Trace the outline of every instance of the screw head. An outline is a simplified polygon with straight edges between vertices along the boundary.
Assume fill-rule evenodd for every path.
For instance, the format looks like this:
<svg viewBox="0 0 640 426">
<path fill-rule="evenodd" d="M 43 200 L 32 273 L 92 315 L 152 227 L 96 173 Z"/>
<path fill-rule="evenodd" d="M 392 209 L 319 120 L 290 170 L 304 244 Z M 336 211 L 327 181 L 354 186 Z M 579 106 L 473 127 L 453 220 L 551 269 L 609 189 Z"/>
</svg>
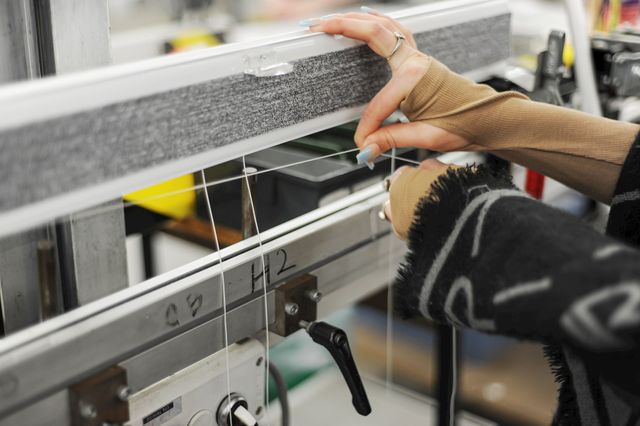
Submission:
<svg viewBox="0 0 640 426">
<path fill-rule="evenodd" d="M 292 316 L 294 316 L 298 314 L 299 310 L 299 306 L 297 303 L 289 302 L 290 303 L 286 303 L 284 309 L 286 314 Z"/>
<path fill-rule="evenodd" d="M 124 402 L 128 401 L 128 399 L 131 394 L 131 390 L 128 386 L 124 385 L 117 387 L 116 394 L 118 398 L 118 399 Z"/>
<path fill-rule="evenodd" d="M 80 400 L 79 405 L 79 412 L 82 417 L 86 419 L 95 419 L 97 416 L 97 411 L 94 405 L 85 401 Z"/>
<path fill-rule="evenodd" d="M 307 295 L 310 300 L 316 303 L 320 302 L 322 299 L 323 295 L 320 291 L 316 290 L 311 290 Z"/>
</svg>

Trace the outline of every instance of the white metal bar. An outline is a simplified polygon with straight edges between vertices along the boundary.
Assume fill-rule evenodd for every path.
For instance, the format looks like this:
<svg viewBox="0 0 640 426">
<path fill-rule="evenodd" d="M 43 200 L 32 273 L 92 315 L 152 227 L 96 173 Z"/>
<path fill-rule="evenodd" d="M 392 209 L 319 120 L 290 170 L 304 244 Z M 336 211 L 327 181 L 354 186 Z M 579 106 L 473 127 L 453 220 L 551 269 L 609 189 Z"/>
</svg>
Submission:
<svg viewBox="0 0 640 426">
<path fill-rule="evenodd" d="M 220 326 L 211 324 L 222 315 L 218 276 L 221 269 L 216 253 L 205 258 L 106 297 L 0 340 L 0 418 L 5 415 L 110 363 L 119 362 L 132 355 L 177 335 L 209 324 L 214 328 Z M 363 294 L 387 281 L 389 225 L 378 218 L 378 210 L 387 196 L 381 185 L 377 184 L 262 233 L 264 254 L 270 259 L 270 289 L 304 272 L 317 271 L 321 290 L 328 294 L 361 281 L 368 283 L 358 288 Z M 222 250 L 223 267 L 228 288 L 227 299 L 237 315 L 256 320 L 232 322 L 242 329 L 233 331 L 232 342 L 263 328 L 261 291 L 251 292 L 251 265 L 259 269 L 260 251 L 255 237 Z M 190 315 L 183 305 L 174 318 L 167 318 L 167 308 L 170 303 L 183 304 L 187 294 L 201 294 L 203 303 L 197 314 Z M 287 266 L 293 266 L 278 275 L 283 258 L 280 250 L 288 250 Z M 448 157 L 457 163 L 465 162 L 465 157 Z M 466 163 L 474 159 L 472 154 L 466 156 Z M 256 299 L 253 305 L 247 306 L 251 299 Z M 375 272 L 378 266 L 384 273 Z M 399 249 L 394 255 L 402 256 Z"/>
<path fill-rule="evenodd" d="M 176 89 L 243 72 L 247 66 L 243 59 L 247 55 L 257 54 L 267 49 L 274 49 L 281 61 L 288 62 L 350 48 L 362 44 L 346 38 L 337 38 L 302 30 L 253 42 L 230 44 L 199 51 L 188 52 L 53 78 L 10 86 L 0 90 L 0 130 L 45 120 Z M 457 1 L 432 3 L 391 14 L 415 33 L 444 27 L 497 15 L 508 13 L 507 0 L 455 0 Z"/>
<path fill-rule="evenodd" d="M 220 265 L 213 266 L 173 282 L 168 283 L 141 297 L 129 300 L 105 310 L 100 309 L 99 302 L 85 306 L 94 310 L 92 314 L 36 339 L 8 339 L 0 341 L 0 397 L 0 416 L 10 412 L 95 370 L 120 361 L 135 353 L 222 315 L 219 280 Z M 387 194 L 379 194 L 264 244 L 264 252 L 273 265 L 268 274 L 270 287 L 275 286 L 285 280 L 328 263 L 365 245 L 379 243 L 389 232 L 388 226 L 377 219 L 377 210 Z M 223 266 L 228 287 L 227 300 L 232 310 L 261 297 L 262 291 L 251 292 L 255 266 L 259 266 L 260 249 L 254 248 L 226 260 Z M 196 295 L 201 298 L 202 304 L 196 314 L 189 310 L 186 302 L 188 295 Z M 282 249 L 288 252 L 287 269 L 278 267 L 283 260 Z M 259 331 L 263 324 L 262 320 L 251 325 L 250 334 Z M 361 269 L 374 260 L 363 257 Z M 39 333 L 37 327 L 17 334 Z M 262 301 L 255 306 L 262 308 Z M 254 287 L 261 288 L 259 281 Z"/>
<path fill-rule="evenodd" d="M 317 34 L 298 32 L 255 43 L 231 45 L 200 52 L 195 52 L 50 79 L 0 90 L 0 152 L 4 143 L 12 146 L 12 155 L 21 158 L 24 144 L 2 138 L 18 138 L 10 134 L 14 128 L 26 129 L 45 120 L 54 120 L 122 102 L 132 102 L 150 95 L 166 94 L 173 90 L 242 73 L 246 67 L 245 59 L 264 53 L 275 53 L 278 61 L 295 61 L 341 51 L 359 45 L 354 41 Z M 71 176 L 58 188 L 51 189 L 45 196 L 42 190 L 21 203 L 10 204 L 13 197 L 22 197 L 25 192 L 12 190 L 12 174 L 5 177 L 4 205 L 0 212 L 0 236 L 15 233 L 162 181 L 216 164 L 357 118 L 365 106 L 348 107 L 254 136 L 212 147 L 204 152 L 199 139 L 197 149 L 186 147 L 182 158 L 166 157 L 164 161 L 149 161 L 145 164 L 147 142 L 158 135 L 139 136 L 137 140 L 141 147 L 125 145 L 128 151 L 136 149 L 137 169 L 128 168 L 126 173 L 107 172 L 100 179 L 83 172 L 74 172 L 74 167 L 83 167 L 67 158 L 54 158 L 38 167 L 30 165 L 34 170 L 16 171 L 21 177 L 21 185 L 28 189 L 48 185 L 52 175 Z M 401 12 L 395 15 L 416 33 L 467 23 L 489 17 L 504 16 L 508 11 L 505 0 L 458 0 L 425 6 Z M 470 71 L 473 78 L 480 79 L 503 67 L 504 61 L 485 63 Z M 91 149 L 101 150 L 104 135 L 87 135 L 86 150 L 77 161 L 92 155 Z M 99 157 L 103 163 L 91 165 L 101 170 L 105 161 L 126 162 L 127 158 L 119 158 L 123 153 L 113 152 L 113 158 Z M 127 128 L 118 129 L 117 137 L 127 138 Z M 34 140 L 39 141 L 40 135 L 34 135 Z M 119 141 L 113 146 L 123 146 Z M 188 145 L 192 142 L 183 140 Z"/>
</svg>

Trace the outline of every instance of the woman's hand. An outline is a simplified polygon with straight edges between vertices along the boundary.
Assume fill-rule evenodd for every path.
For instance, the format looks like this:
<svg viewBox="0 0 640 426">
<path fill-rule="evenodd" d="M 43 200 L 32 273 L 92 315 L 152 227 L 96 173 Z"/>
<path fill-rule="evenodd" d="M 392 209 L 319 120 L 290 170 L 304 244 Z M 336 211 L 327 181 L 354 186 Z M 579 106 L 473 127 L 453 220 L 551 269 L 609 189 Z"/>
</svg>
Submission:
<svg viewBox="0 0 640 426">
<path fill-rule="evenodd" d="M 429 159 L 421 163 L 417 168 L 404 166 L 400 168 L 389 178 L 390 182 L 389 190 L 390 198 L 384 205 L 384 212 L 386 217 L 392 224 L 393 229 L 400 239 L 406 240 L 411 224 L 413 223 L 417 206 L 421 199 L 429 195 L 432 184 L 444 173 L 451 168 L 460 166 L 450 166 L 434 159 Z"/>
<path fill-rule="evenodd" d="M 355 135 L 355 141 L 361 151 L 358 157 L 359 162 L 370 162 L 382 153 L 394 147 L 413 147 L 441 151 L 463 150 L 470 144 L 462 137 L 423 122 L 404 123 L 394 124 L 381 128 L 383 121 L 397 109 L 402 101 L 407 97 L 428 70 L 431 59 L 426 55 L 418 51 L 412 35 L 409 30 L 393 19 L 368 8 L 362 8 L 369 13 L 352 13 L 332 15 L 319 19 L 311 19 L 300 23 L 310 27 L 310 31 L 337 34 L 365 42 L 378 55 L 387 58 L 394 49 L 397 40 L 394 32 L 401 32 L 406 38 L 398 49 L 389 59 L 392 77 L 385 87 L 372 99 L 363 113 Z"/>
</svg>

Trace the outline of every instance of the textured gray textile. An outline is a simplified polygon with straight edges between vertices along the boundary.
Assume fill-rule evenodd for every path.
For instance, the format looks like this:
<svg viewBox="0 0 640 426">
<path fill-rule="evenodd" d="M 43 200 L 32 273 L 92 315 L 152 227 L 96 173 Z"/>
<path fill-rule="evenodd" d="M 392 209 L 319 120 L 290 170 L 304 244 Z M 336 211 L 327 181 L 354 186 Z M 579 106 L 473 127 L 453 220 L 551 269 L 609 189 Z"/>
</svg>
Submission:
<svg viewBox="0 0 640 426">
<path fill-rule="evenodd" d="M 293 73 L 284 76 L 260 78 L 239 74 L 130 101 L 120 103 L 6 131 L 0 134 L 0 212 L 131 174 L 158 165 L 181 159 L 277 129 L 293 125 L 333 112 L 367 103 L 389 78 L 386 63 L 364 46 L 296 61 Z M 455 71 L 463 72 L 494 63 L 509 56 L 510 15 L 502 15 L 416 34 L 420 49 L 433 55 Z"/>
</svg>

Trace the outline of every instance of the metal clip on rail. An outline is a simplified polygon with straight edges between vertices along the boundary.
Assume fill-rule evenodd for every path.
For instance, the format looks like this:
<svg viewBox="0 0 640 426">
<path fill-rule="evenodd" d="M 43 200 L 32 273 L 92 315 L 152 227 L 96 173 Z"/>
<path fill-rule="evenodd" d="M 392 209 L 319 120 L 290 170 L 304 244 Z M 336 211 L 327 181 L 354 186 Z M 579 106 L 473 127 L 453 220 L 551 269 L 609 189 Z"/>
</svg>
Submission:
<svg viewBox="0 0 640 426">
<path fill-rule="evenodd" d="M 299 325 L 306 330 L 313 341 L 323 346 L 329 351 L 340 370 L 352 395 L 352 403 L 356 411 L 361 415 L 366 416 L 371 413 L 371 407 L 364 387 L 350 349 L 348 339 L 346 333 L 340 329 L 324 322 L 312 322 L 300 321 Z"/>
<path fill-rule="evenodd" d="M 260 50 L 243 56 L 242 60 L 243 60 L 245 67 L 244 73 L 256 77 L 272 77 L 285 75 L 293 72 L 294 67 L 291 63 L 280 61 L 275 50 L 269 49 L 271 50 Z"/>
</svg>

